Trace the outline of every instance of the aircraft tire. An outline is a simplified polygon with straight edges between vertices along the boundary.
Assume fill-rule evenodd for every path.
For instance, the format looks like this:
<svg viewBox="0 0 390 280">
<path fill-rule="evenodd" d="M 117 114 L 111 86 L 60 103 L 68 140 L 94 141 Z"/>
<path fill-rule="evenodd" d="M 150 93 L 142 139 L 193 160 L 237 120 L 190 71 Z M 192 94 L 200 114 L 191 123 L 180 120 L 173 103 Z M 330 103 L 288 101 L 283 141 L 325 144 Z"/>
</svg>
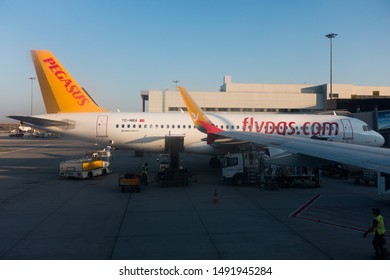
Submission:
<svg viewBox="0 0 390 280">
<path fill-rule="evenodd" d="M 234 178 L 234 184 L 237 186 L 242 186 L 244 183 L 244 179 L 243 175 L 238 174 L 238 176 L 237 174 Z"/>
</svg>

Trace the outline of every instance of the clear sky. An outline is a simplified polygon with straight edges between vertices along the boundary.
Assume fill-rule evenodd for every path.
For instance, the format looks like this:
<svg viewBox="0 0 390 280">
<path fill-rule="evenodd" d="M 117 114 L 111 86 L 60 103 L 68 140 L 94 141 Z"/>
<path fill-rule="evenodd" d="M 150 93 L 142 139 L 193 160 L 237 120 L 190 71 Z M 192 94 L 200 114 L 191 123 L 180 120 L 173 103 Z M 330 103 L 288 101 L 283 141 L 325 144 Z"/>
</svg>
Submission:
<svg viewBox="0 0 390 280">
<path fill-rule="evenodd" d="M 177 80 L 190 91 L 218 91 L 225 75 L 231 75 L 234 83 L 264 83 L 321 84 L 329 82 L 329 40 L 324 36 L 331 32 L 339 34 L 333 41 L 334 53 L 333 82 L 360 85 L 390 86 L 390 0 L 316 0 L 127 0 L 94 1 L 90 0 L 45 1 L 35 0 L 0 0 L 0 113 L 0 121 L 6 120 L 5 115 L 14 114 L 30 115 L 31 80 L 27 79 L 35 74 L 29 51 L 35 49 L 50 49 L 72 75 L 95 99 L 99 104 L 110 110 L 141 111 L 140 91 L 144 89 L 156 90 L 173 89 L 175 84 L 171 81 Z M 38 84 L 34 81 L 34 114 L 45 112 Z"/>
</svg>

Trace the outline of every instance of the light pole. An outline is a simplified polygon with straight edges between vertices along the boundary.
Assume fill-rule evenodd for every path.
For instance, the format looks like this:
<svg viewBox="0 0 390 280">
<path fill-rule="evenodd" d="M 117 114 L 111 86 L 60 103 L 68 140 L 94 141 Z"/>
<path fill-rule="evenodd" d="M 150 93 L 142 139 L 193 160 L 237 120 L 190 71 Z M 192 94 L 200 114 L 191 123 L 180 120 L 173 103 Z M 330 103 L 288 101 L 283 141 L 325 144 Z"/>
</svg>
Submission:
<svg viewBox="0 0 390 280">
<path fill-rule="evenodd" d="M 33 77 L 32 77 L 27 78 L 31 80 L 31 115 L 33 115 L 33 81 L 37 78 Z"/>
<path fill-rule="evenodd" d="M 181 81 L 177 80 L 175 80 L 171 82 L 175 83 L 175 88 L 177 91 L 177 84 Z"/>
<path fill-rule="evenodd" d="M 332 33 L 330 33 L 326 35 L 325 36 L 330 39 L 330 98 L 333 99 L 332 82 L 332 62 L 333 60 L 332 39 L 336 37 L 339 34 Z"/>
</svg>

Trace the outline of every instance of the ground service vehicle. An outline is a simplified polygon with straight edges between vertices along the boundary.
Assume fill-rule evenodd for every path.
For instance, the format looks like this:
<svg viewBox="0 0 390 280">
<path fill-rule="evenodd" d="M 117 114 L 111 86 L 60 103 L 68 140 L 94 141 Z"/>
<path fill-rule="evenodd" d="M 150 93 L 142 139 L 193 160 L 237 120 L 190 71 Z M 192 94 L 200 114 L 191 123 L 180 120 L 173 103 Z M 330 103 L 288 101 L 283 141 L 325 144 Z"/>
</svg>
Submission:
<svg viewBox="0 0 390 280">
<path fill-rule="evenodd" d="M 157 160 L 159 163 L 159 171 L 161 172 L 170 168 L 170 158 L 169 154 L 159 154 L 159 156 Z"/>
<path fill-rule="evenodd" d="M 306 166 L 287 166 L 275 165 L 268 162 L 269 157 L 264 152 L 252 151 L 247 151 L 240 153 L 227 154 L 224 159 L 224 164 L 222 170 L 223 179 L 226 181 L 231 180 L 235 185 L 252 184 L 257 184 L 269 188 L 274 186 L 279 187 L 287 187 L 295 185 L 312 186 L 319 187 L 320 183 L 320 169 Z"/>
<path fill-rule="evenodd" d="M 247 151 L 249 152 L 238 153 L 234 153 L 225 155 L 224 160 L 222 171 L 222 176 L 225 181 L 233 181 L 234 184 L 238 185 L 242 185 L 246 183 L 255 183 L 259 182 L 263 173 L 265 163 L 264 162 L 264 153 L 255 151 Z"/>
<path fill-rule="evenodd" d="M 185 186 L 188 185 L 190 176 L 188 169 L 182 167 L 180 163 L 179 153 L 172 153 L 167 154 L 160 154 L 158 159 L 159 165 L 160 163 L 159 171 L 156 176 L 156 182 L 163 186 L 172 185 L 181 185 Z"/>
<path fill-rule="evenodd" d="M 137 173 L 133 172 L 128 172 L 123 175 L 120 175 L 118 184 L 121 189 L 122 192 L 125 192 L 126 189 L 133 191 L 140 192 L 140 177 Z"/>
<path fill-rule="evenodd" d="M 111 173 L 110 161 L 97 158 L 84 158 L 82 159 L 77 159 L 65 161 L 60 162 L 60 176 L 64 177 L 84 179 Z"/>
</svg>

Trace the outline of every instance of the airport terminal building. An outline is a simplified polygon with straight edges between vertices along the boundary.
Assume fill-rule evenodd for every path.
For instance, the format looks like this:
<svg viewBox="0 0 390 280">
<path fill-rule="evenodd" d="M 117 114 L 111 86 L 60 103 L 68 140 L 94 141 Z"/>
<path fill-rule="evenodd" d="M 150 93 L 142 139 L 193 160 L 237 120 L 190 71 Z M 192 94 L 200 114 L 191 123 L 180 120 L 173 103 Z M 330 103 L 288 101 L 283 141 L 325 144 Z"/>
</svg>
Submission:
<svg viewBox="0 0 390 280">
<path fill-rule="evenodd" d="M 329 100 L 353 100 L 380 99 L 387 98 L 390 102 L 390 87 L 382 86 L 360 86 L 349 84 L 333 84 L 332 89 L 333 93 L 330 97 L 330 84 L 315 85 L 301 84 L 255 84 L 233 83 L 231 76 L 225 76 L 219 91 L 211 92 L 199 92 L 188 89 L 191 95 L 194 99 L 205 111 L 222 112 L 271 112 L 311 113 L 317 111 L 324 111 L 328 109 L 328 105 Z M 143 104 L 143 110 L 151 112 L 164 112 L 185 110 L 185 106 L 177 91 L 167 90 L 162 91 L 156 90 L 143 90 L 141 93 Z M 342 108 L 330 108 L 333 110 Z"/>
</svg>

